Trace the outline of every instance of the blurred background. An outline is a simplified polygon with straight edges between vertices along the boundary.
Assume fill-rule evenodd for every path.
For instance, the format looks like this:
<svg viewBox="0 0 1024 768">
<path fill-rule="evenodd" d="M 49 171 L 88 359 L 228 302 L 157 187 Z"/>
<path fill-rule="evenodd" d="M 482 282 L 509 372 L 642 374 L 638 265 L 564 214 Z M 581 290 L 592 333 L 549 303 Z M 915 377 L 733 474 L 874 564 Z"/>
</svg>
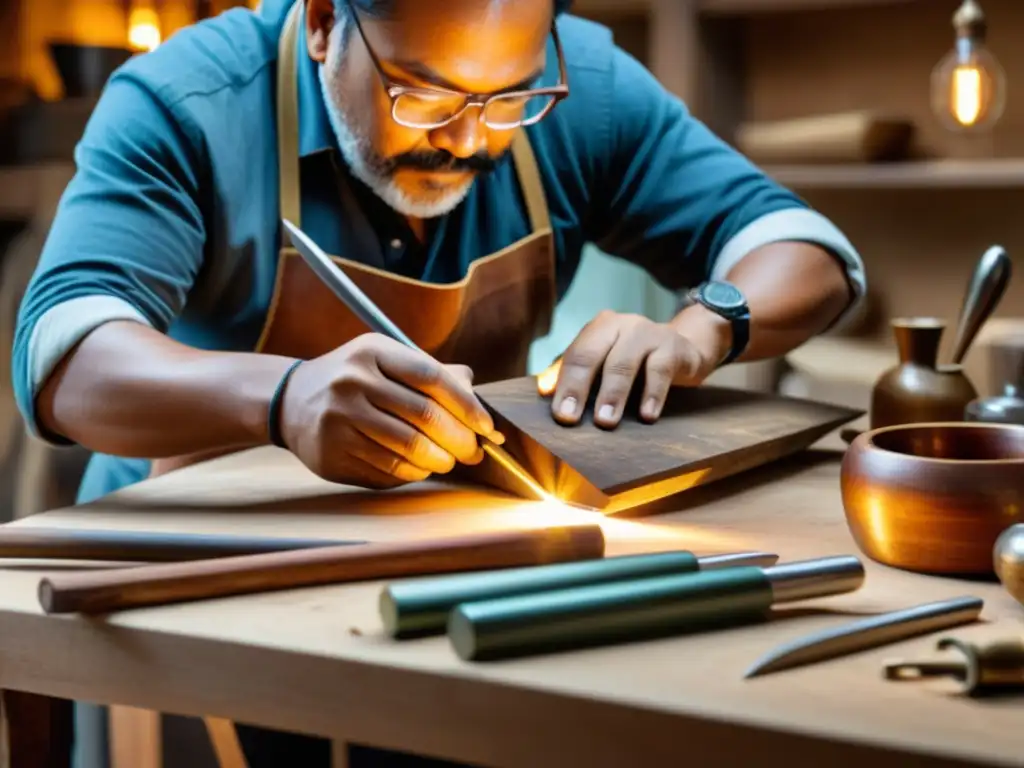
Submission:
<svg viewBox="0 0 1024 768">
<path fill-rule="evenodd" d="M 863 312 L 848 326 L 808 344 L 784 360 L 730 368 L 715 377 L 734 386 L 768 389 L 866 407 L 872 383 L 897 359 L 888 319 L 910 315 L 932 315 L 948 320 L 947 348 L 966 285 L 978 257 L 992 244 L 1001 244 L 1014 259 L 1024 246 L 1021 210 L 1024 199 L 1024 46 L 1024 3 L 1016 0 L 576 0 L 575 12 L 612 27 L 619 44 L 640 59 L 711 128 L 834 220 L 858 246 L 867 263 L 871 294 Z M 26 439 L 10 393 L 10 344 L 18 301 L 32 271 L 61 192 L 73 172 L 72 150 L 109 73 L 131 56 L 142 55 L 185 26 L 246 3 L 185 0 L 1 0 L 0 5 L 0 520 L 71 503 L 85 457 L 79 450 L 53 451 Z M 550 335 L 535 345 L 532 368 L 544 367 L 597 311 L 606 308 L 668 318 L 680 302 L 633 267 L 591 248 Z M 990 352 L 1024 333 L 1024 283 L 1014 279 L 996 314 L 969 355 L 967 365 L 980 390 L 991 394 L 1013 375 Z"/>
<path fill-rule="evenodd" d="M 863 311 L 848 326 L 813 341 L 783 360 L 732 367 L 715 375 L 718 382 L 867 407 L 872 385 L 898 359 L 889 320 L 903 316 L 936 316 L 949 322 L 942 353 L 946 357 L 964 293 L 976 261 L 991 244 L 1003 245 L 1016 262 L 1024 242 L 1024 1 L 1014 0 L 576 0 L 575 12 L 612 27 L 619 44 L 637 57 L 717 133 L 833 219 L 859 248 L 866 262 L 871 292 Z M 72 151 L 108 74 L 131 56 L 144 54 L 185 26 L 246 3 L 171 0 L 0 0 L 0 522 L 72 503 L 86 455 L 78 449 L 54 451 L 26 438 L 10 392 L 10 350 L 17 305 L 35 264 L 61 192 L 73 172 Z M 592 316 L 605 308 L 666 319 L 679 309 L 679 300 L 633 267 L 591 248 L 568 297 L 559 308 L 553 333 L 535 345 L 532 366 L 536 372 L 558 354 Z M 968 372 L 982 394 L 993 394 L 1020 377 L 1012 351 L 1024 345 L 1024 281 L 1015 279 L 966 360 Z M 193 750 L 183 764 L 202 766 L 211 756 L 199 725 L 166 718 L 162 752 Z"/>
</svg>

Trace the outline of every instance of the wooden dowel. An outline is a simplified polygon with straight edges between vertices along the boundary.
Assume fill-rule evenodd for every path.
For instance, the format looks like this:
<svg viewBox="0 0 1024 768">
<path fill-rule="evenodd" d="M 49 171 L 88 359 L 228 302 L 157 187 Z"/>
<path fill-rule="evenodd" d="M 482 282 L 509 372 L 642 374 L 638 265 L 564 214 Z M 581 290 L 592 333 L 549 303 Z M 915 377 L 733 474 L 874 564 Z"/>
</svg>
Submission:
<svg viewBox="0 0 1024 768">
<path fill-rule="evenodd" d="M 330 539 L 258 537 L 247 536 L 89 529 L 73 529 L 15 526 L 0 526 L 0 558 L 93 560 L 117 562 L 175 562 L 323 547 L 366 544 L 362 541 Z"/>
<path fill-rule="evenodd" d="M 433 540 L 320 548 L 216 559 L 196 562 L 150 565 L 93 572 L 57 574 L 40 579 L 39 600 L 45 613 L 101 613 L 138 607 L 352 581 L 534 565 L 598 558 L 604 554 L 604 537 L 599 525 L 580 525 L 472 535 Z"/>
</svg>

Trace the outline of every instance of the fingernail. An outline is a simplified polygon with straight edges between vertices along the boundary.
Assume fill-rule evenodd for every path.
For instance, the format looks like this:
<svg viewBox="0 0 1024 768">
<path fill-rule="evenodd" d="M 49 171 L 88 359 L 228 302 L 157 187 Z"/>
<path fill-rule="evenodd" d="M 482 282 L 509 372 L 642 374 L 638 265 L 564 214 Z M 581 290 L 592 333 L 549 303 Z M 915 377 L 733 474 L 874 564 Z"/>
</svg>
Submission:
<svg viewBox="0 0 1024 768">
<path fill-rule="evenodd" d="M 598 416 L 602 421 L 609 421 L 614 418 L 615 410 L 614 405 L 606 404 L 599 409 Z"/>
<path fill-rule="evenodd" d="M 496 444 L 501 445 L 505 443 L 505 437 L 502 432 L 497 431 L 493 431 L 490 436 L 490 440 Z"/>
<path fill-rule="evenodd" d="M 647 418 L 656 418 L 658 415 L 658 401 L 654 398 L 650 398 L 645 402 L 643 410 L 644 416 Z"/>
<path fill-rule="evenodd" d="M 575 398 L 570 396 L 563 399 L 559 407 L 559 412 L 561 415 L 570 417 L 575 415 L 576 412 L 577 402 Z"/>
</svg>

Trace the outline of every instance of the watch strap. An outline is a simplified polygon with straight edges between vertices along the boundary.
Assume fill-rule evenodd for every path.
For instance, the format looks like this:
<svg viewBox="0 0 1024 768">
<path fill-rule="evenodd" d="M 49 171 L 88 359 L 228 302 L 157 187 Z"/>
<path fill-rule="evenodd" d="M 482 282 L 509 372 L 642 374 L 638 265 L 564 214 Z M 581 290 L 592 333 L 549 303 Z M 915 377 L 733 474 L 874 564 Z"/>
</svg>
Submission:
<svg viewBox="0 0 1024 768">
<path fill-rule="evenodd" d="M 747 312 L 742 315 L 731 317 L 727 317 L 731 325 L 732 341 L 731 349 L 719 363 L 719 366 L 727 365 L 735 361 L 746 349 L 749 343 L 750 331 L 750 314 Z"/>
<path fill-rule="evenodd" d="M 706 297 L 703 290 L 706 285 L 702 285 L 690 290 L 689 295 L 690 299 L 718 315 L 730 323 L 732 340 L 731 348 L 717 365 L 721 367 L 734 361 L 743 354 L 749 344 L 750 332 L 750 314 L 745 302 L 740 310 L 729 311 L 717 305 Z"/>
</svg>

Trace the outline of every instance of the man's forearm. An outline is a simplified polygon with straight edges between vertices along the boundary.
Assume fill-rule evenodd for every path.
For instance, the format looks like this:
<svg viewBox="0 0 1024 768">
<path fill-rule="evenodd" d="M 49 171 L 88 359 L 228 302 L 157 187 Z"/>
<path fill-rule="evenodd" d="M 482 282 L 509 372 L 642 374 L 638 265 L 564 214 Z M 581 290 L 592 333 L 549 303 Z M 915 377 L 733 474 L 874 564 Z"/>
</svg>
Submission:
<svg viewBox="0 0 1024 768">
<path fill-rule="evenodd" d="M 157 458 L 262 444 L 267 441 L 267 408 L 276 386 L 292 361 L 288 358 L 256 354 L 200 351 L 174 341 L 153 329 L 135 322 L 109 322 L 93 330 L 62 360 L 41 390 L 36 402 L 38 420 L 42 430 L 65 437 L 93 451 L 128 457 Z"/>
<path fill-rule="evenodd" d="M 854 295 L 842 264 L 819 246 L 799 242 L 779 242 L 763 246 L 746 255 L 729 272 L 726 278 L 743 292 L 747 300 L 751 316 L 749 345 L 738 361 L 746 362 L 777 357 L 785 354 L 828 328 L 849 305 Z M 711 359 L 720 360 L 731 347 L 732 341 L 729 323 L 697 304 L 681 311 L 671 323 Z"/>
</svg>

